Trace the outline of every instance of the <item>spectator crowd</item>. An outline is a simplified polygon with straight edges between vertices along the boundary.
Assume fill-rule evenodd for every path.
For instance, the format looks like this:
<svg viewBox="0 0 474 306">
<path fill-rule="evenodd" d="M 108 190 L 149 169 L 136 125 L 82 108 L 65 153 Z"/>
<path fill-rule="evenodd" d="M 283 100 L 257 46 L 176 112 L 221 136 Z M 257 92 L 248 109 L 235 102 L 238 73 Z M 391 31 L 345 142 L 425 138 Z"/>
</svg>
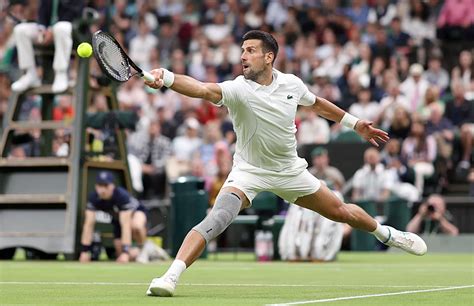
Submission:
<svg viewBox="0 0 474 306">
<path fill-rule="evenodd" d="M 112 1 L 94 0 L 85 4 L 99 12 L 99 20 L 91 26 L 91 31 L 102 29 L 112 33 L 138 65 L 147 70 L 163 66 L 176 73 L 187 74 L 203 82 L 223 82 L 241 74 L 240 41 L 245 31 L 259 29 L 271 32 L 279 42 L 280 50 L 275 63 L 275 69 L 299 76 L 314 94 L 327 99 L 360 118 L 370 120 L 389 132 L 392 142 L 381 152 L 373 149 L 365 154 L 365 178 L 372 170 L 374 178 L 390 175 L 392 181 L 412 184 L 408 196 L 428 194 L 427 186 L 434 191 L 442 191 L 456 173 L 466 181 L 472 168 L 474 125 L 474 0 L 468 0 L 366 0 L 340 1 L 312 0 L 201 0 Z M 140 79 L 133 78 L 119 87 L 117 95 L 120 110 L 135 111 L 139 117 L 136 130 L 129 132 L 127 146 L 143 184 L 134 184 L 135 189 L 145 198 L 166 196 L 166 182 L 180 175 L 194 175 L 204 178 L 212 200 L 231 168 L 235 136 L 226 108 L 216 108 L 208 102 L 183 96 L 166 89 L 155 91 L 146 87 Z M 0 16 L 0 119 L 5 115 L 12 85 L 21 75 L 13 32 L 15 25 L 3 10 Z M 300 107 L 296 120 L 298 145 L 329 143 L 350 132 L 319 117 L 306 107 Z M 12 1 L 8 3 L 3 0 L 1 5 L 24 20 L 34 20 L 38 1 Z M 55 107 L 55 120 L 69 120 L 73 116 L 72 101 L 65 98 L 58 98 Z M 31 120 L 39 120 L 37 97 L 31 97 L 22 109 L 25 117 Z M 94 94 L 89 111 L 107 110 L 107 103 L 101 94 Z M 100 69 L 92 59 L 90 86 L 101 87 Z M 327 152 L 321 150 L 313 154 L 316 163 L 314 173 L 322 173 Z M 68 154 L 60 139 L 67 139 L 67 131 L 58 131 L 55 154 Z M 329 173 L 332 184 L 341 190 L 345 180 L 339 174 Z M 367 181 L 357 180 L 354 195 L 359 198 L 365 194 L 361 184 Z M 382 184 L 375 193 L 379 197 L 385 197 L 390 188 Z M 33 156 L 34 150 L 16 153 L 13 149 L 10 155 Z M 69 77 L 74 80 L 76 65 L 69 65 Z"/>
</svg>

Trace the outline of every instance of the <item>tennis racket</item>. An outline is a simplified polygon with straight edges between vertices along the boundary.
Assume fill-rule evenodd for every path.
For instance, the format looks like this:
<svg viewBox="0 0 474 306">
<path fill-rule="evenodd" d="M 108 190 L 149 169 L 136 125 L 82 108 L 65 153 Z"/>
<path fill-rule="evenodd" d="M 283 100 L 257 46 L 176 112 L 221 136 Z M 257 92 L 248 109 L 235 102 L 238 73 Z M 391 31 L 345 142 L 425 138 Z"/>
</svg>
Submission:
<svg viewBox="0 0 474 306">
<path fill-rule="evenodd" d="M 120 82 L 126 82 L 133 76 L 138 75 L 145 80 L 151 82 L 155 81 L 154 76 L 148 72 L 144 71 L 134 63 L 124 51 L 123 49 L 114 37 L 107 33 L 99 30 L 93 34 L 92 41 L 93 52 L 96 59 L 103 72 L 110 78 Z M 132 67 L 136 71 L 132 74 Z"/>
</svg>

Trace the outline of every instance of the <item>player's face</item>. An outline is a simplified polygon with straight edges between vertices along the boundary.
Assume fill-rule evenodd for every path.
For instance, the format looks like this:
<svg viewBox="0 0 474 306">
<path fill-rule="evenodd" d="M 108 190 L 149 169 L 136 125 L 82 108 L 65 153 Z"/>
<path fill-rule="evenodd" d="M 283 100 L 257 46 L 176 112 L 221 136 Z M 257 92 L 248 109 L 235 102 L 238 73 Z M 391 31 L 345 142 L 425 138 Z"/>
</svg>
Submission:
<svg viewBox="0 0 474 306">
<path fill-rule="evenodd" d="M 96 184 L 95 187 L 97 193 L 100 199 L 105 200 L 109 200 L 112 196 L 114 188 L 114 184 Z"/>
<path fill-rule="evenodd" d="M 243 74 L 245 78 L 251 80 L 256 81 L 258 77 L 262 74 L 266 67 L 268 59 L 269 52 L 264 53 L 262 49 L 262 41 L 255 39 L 244 40 L 241 50 L 242 49 L 241 59 L 243 70 Z M 270 62 L 271 64 L 271 57 Z"/>
</svg>

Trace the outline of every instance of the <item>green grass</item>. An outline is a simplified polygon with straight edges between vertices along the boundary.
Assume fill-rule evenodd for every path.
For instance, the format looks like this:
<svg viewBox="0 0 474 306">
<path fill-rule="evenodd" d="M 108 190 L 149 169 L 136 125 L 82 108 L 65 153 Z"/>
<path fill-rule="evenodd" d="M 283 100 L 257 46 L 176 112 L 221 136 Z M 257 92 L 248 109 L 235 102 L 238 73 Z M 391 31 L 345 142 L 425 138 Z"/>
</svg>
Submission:
<svg viewBox="0 0 474 306">
<path fill-rule="evenodd" d="M 256 305 L 277 304 L 378 294 L 472 285 L 468 288 L 450 290 L 335 301 L 321 304 L 349 305 L 474 305 L 474 266 L 472 254 L 431 254 L 421 257 L 395 253 L 341 253 L 338 261 L 331 263 L 290 263 L 282 262 L 260 263 L 253 261 L 253 257 L 240 255 L 235 262 L 231 256 L 219 256 L 218 261 L 211 256 L 209 260 L 200 260 L 182 275 L 175 298 L 146 297 L 145 292 L 149 281 L 165 271 L 170 262 L 160 262 L 144 265 L 134 263 L 122 265 L 111 262 L 98 262 L 87 264 L 63 261 L 40 262 L 36 261 L 0 261 L 0 305 L 24 304 L 47 305 L 223 305 Z"/>
</svg>

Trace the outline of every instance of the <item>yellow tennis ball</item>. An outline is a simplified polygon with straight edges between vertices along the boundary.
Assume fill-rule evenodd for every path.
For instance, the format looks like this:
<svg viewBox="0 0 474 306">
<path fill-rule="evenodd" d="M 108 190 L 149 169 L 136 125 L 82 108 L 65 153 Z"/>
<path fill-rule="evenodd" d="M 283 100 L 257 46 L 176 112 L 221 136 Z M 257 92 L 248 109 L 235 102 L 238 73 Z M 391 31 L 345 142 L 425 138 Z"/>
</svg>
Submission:
<svg viewBox="0 0 474 306">
<path fill-rule="evenodd" d="M 77 53 L 80 57 L 85 58 L 87 58 L 91 56 L 92 52 L 93 52 L 92 47 L 89 43 L 85 42 L 82 42 L 77 48 Z"/>
</svg>

